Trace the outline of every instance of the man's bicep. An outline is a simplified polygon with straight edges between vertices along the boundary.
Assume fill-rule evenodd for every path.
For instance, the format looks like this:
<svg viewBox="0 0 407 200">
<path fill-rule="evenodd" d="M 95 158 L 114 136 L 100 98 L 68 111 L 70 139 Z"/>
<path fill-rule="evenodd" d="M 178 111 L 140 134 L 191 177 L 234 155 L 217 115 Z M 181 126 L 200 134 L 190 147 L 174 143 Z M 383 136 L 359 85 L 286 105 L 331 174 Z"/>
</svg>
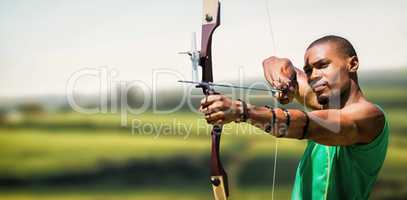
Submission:
<svg viewBox="0 0 407 200">
<path fill-rule="evenodd" d="M 309 131 L 310 135 L 309 139 L 313 140 L 321 144 L 333 146 L 340 145 L 345 146 L 355 144 L 359 142 L 359 134 L 357 125 L 349 113 L 344 112 L 339 109 L 326 109 L 324 110 L 319 110 L 310 112 L 309 115 L 311 119 L 310 127 Z"/>
<path fill-rule="evenodd" d="M 385 125 L 384 113 L 375 105 L 369 103 L 365 104 L 357 105 L 345 109 L 348 110 L 350 118 L 354 121 L 358 128 L 358 133 L 359 143 L 363 144 L 367 144 L 373 141 L 382 131 Z"/>
</svg>

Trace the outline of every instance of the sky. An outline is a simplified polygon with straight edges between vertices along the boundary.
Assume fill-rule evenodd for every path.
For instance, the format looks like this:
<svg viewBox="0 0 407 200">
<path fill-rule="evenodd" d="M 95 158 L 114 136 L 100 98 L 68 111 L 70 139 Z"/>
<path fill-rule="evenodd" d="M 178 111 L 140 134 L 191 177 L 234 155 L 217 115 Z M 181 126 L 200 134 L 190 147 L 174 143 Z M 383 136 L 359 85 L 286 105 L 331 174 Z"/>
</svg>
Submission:
<svg viewBox="0 0 407 200">
<path fill-rule="evenodd" d="M 202 0 L 151 0 L 147 1 L 133 0 L 70 0 L 48 0 L 34 1 L 12 0 L 0 0 L 0 96 L 11 96 L 53 94 L 64 94 L 73 77 L 79 77 L 74 88 L 83 93 L 93 93 L 101 87 L 97 73 L 103 74 L 103 70 L 114 73 L 110 80 L 115 82 L 128 81 L 136 81 L 150 87 L 164 88 L 177 86 L 176 79 L 191 79 L 191 71 L 189 58 L 177 53 L 190 49 L 191 32 L 200 32 L 201 26 Z M 362 70 L 375 70 L 380 69 L 399 70 L 407 65 L 407 0 L 381 1 L 368 0 L 356 1 L 346 0 L 338 1 L 316 0 L 301 1 L 281 0 L 222 0 L 222 23 L 213 36 L 213 64 L 215 81 L 234 80 L 238 77 L 251 78 L 263 78 L 261 62 L 272 55 L 290 58 L 297 67 L 302 67 L 304 50 L 313 40 L 328 34 L 340 35 L 350 40 L 358 52 Z M 153 77 L 154 72 L 166 72 L 166 76 L 159 73 L 158 79 Z M 77 76 L 87 71 L 94 76 Z M 270 24 L 274 34 L 270 35 Z M 267 15 L 268 7 L 271 18 Z M 276 44 L 273 49 L 273 38 Z"/>
</svg>

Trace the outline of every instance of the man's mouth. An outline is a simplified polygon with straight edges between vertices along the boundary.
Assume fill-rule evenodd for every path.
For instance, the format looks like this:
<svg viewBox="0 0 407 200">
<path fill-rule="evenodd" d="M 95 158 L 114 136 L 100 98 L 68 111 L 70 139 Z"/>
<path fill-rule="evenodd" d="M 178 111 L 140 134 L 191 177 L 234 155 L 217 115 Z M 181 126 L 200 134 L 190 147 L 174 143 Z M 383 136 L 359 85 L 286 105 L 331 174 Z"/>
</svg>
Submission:
<svg viewBox="0 0 407 200">
<path fill-rule="evenodd" d="M 318 94 L 322 92 L 327 86 L 327 84 L 325 83 L 318 83 L 314 85 L 313 84 L 312 88 L 314 92 Z"/>
</svg>

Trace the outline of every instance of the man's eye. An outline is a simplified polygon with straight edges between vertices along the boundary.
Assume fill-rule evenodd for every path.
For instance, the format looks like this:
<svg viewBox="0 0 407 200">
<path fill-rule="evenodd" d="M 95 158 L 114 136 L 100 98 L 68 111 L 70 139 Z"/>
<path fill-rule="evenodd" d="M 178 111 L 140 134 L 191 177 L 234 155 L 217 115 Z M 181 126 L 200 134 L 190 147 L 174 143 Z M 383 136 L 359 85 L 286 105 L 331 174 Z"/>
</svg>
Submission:
<svg viewBox="0 0 407 200">
<path fill-rule="evenodd" d="M 325 68 L 329 66 L 329 64 L 324 64 L 319 68 Z"/>
<path fill-rule="evenodd" d="M 316 66 L 317 69 L 321 69 L 326 68 L 329 66 L 329 63 L 326 63 Z"/>
</svg>

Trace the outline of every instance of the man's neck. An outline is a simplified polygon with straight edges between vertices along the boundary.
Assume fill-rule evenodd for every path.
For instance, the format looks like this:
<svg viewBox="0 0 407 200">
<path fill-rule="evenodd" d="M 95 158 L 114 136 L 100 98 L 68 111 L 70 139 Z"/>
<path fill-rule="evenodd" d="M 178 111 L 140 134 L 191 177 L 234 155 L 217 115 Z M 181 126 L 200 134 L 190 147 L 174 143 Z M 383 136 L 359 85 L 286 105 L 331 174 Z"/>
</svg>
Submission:
<svg viewBox="0 0 407 200">
<path fill-rule="evenodd" d="M 365 99 L 365 98 L 358 84 L 355 80 L 351 80 L 350 89 L 348 93 L 347 97 L 346 99 L 345 95 L 343 99 L 341 99 L 341 107 L 342 108 L 351 104 L 353 104 L 361 101 Z"/>
<path fill-rule="evenodd" d="M 331 102 L 326 105 L 323 106 L 324 109 L 340 109 L 349 105 L 355 103 L 359 102 L 365 99 L 363 94 L 359 86 L 356 81 L 352 80 L 348 90 L 343 92 L 344 93 L 340 94 L 340 102 L 336 103 Z"/>
</svg>

